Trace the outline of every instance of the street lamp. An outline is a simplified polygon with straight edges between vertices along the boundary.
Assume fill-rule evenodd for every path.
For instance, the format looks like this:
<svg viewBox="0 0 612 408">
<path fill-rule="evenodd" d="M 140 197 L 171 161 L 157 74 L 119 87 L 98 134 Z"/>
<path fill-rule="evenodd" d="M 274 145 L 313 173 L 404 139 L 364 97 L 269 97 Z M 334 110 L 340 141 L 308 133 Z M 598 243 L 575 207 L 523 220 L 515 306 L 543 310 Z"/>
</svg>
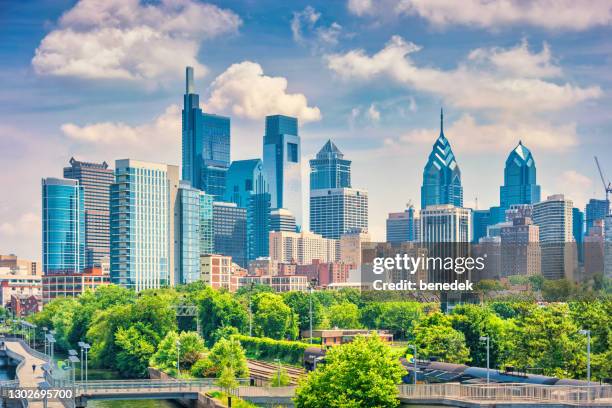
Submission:
<svg viewBox="0 0 612 408">
<path fill-rule="evenodd" d="M 51 352 L 50 354 L 51 360 L 51 364 L 53 364 L 54 360 L 54 344 L 56 341 L 53 335 L 51 333 L 48 338 L 48 340 L 50 347 Z"/>
<path fill-rule="evenodd" d="M 85 352 L 85 389 L 87 389 L 88 375 L 88 351 L 91 347 L 88 343 L 82 342 L 81 342 L 80 346 Z"/>
<path fill-rule="evenodd" d="M 277 385 L 280 386 L 281 386 L 281 360 L 278 358 L 277 358 L 273 360 L 278 363 L 277 381 L 278 381 Z"/>
<path fill-rule="evenodd" d="M 590 354 L 591 336 L 591 332 L 592 331 L 583 329 L 579 331 L 580 334 L 588 336 L 587 337 L 587 376 L 588 384 L 590 387 L 591 383 L 591 373 Z"/>
<path fill-rule="evenodd" d="M 180 348 L 181 344 L 179 340 L 177 338 L 176 342 L 177 352 L 177 378 L 181 377 L 180 376 Z"/>
<path fill-rule="evenodd" d="M 487 370 L 487 385 L 491 384 L 490 383 L 490 372 L 489 374 L 490 366 L 490 340 L 489 336 L 481 336 L 479 340 L 482 341 L 480 342 L 486 341 L 486 346 L 487 354 L 486 352 Z"/>
<path fill-rule="evenodd" d="M 310 342 L 312 345 L 313 341 L 313 317 L 312 302 L 312 298 L 313 290 L 317 283 L 318 282 L 316 278 L 314 278 L 310 280 L 309 285 L 309 326 L 309 332 Z"/>
<path fill-rule="evenodd" d="M 417 349 L 416 345 L 414 345 L 410 344 L 409 346 L 408 344 L 408 348 L 414 350 L 414 354 L 413 358 L 414 364 L 414 384 L 416 387 L 417 383 Z"/>
<path fill-rule="evenodd" d="M 252 311 L 252 292 L 254 288 L 255 284 L 252 280 L 249 286 L 250 287 L 249 292 L 249 336 L 252 337 L 252 322 L 253 318 Z"/>
<path fill-rule="evenodd" d="M 81 341 L 80 341 L 77 343 L 80 349 L 80 358 L 81 362 L 80 371 L 80 381 L 83 382 L 83 346 L 85 343 Z"/>
<path fill-rule="evenodd" d="M 44 337 L 44 354 L 46 354 L 48 353 L 47 346 L 47 335 L 48 327 L 44 326 L 46 327 L 43 327 Z"/>
<path fill-rule="evenodd" d="M 76 379 L 75 376 L 75 368 L 74 364 L 79 362 L 80 361 L 75 350 L 69 350 L 69 355 L 68 359 L 71 364 L 72 376 L 73 387 Z"/>
</svg>

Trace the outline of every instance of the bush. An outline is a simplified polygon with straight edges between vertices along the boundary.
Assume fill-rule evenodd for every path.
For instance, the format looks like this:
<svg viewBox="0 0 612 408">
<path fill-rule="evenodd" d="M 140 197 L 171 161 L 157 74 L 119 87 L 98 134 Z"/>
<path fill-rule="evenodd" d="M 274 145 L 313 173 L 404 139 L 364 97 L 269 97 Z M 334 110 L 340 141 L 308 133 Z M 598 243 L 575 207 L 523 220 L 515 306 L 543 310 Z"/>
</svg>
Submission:
<svg viewBox="0 0 612 408">
<path fill-rule="evenodd" d="M 251 358 L 258 359 L 269 360 L 278 358 L 287 363 L 294 364 L 301 364 L 304 352 L 311 345 L 307 343 L 283 340 L 276 340 L 268 338 L 251 337 L 242 335 L 234 335 L 233 338 L 239 340 L 246 351 L 247 356 Z"/>
</svg>

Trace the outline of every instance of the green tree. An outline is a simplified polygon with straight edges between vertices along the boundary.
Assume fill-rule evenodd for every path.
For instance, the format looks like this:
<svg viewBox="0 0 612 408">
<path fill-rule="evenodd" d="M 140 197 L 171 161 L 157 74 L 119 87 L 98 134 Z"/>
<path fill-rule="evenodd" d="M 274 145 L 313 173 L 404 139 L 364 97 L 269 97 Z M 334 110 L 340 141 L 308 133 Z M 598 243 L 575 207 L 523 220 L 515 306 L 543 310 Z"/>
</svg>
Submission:
<svg viewBox="0 0 612 408">
<path fill-rule="evenodd" d="M 424 304 L 412 301 L 393 301 L 391 302 L 373 302 L 366 305 L 363 309 L 361 319 L 365 327 L 372 329 L 382 329 L 391 331 L 396 338 L 405 339 L 412 330 L 415 323 L 424 315 L 425 311 L 435 307 L 431 304 Z"/>
<path fill-rule="evenodd" d="M 239 341 L 236 339 L 231 338 L 229 339 L 221 339 L 212 348 L 208 357 L 219 374 L 222 367 L 231 367 L 234 374 L 242 378 L 248 377 L 249 373 L 245 352 Z"/>
<path fill-rule="evenodd" d="M 299 330 L 308 330 L 310 326 L 310 293 L 299 291 L 291 291 L 283 294 L 284 301 L 298 317 L 298 322 Z M 318 297 L 312 295 L 312 308 L 313 328 L 320 328 L 325 318 L 324 310 Z"/>
<path fill-rule="evenodd" d="M 262 337 L 268 337 L 276 339 L 296 338 L 298 331 L 298 318 L 294 313 L 291 308 L 284 303 L 283 299 L 280 295 L 269 293 L 261 293 L 254 297 L 253 306 L 253 319 L 254 333 Z"/>
<path fill-rule="evenodd" d="M 176 373 L 177 358 L 179 358 L 181 370 L 187 371 L 191 369 L 192 365 L 203 357 L 206 350 L 204 342 L 200 336 L 194 332 L 183 332 L 179 334 L 173 331 L 167 333 L 163 340 L 160 342 L 156 352 L 151 358 L 150 363 L 153 366 L 170 373 Z M 178 347 L 177 343 L 181 344 Z"/>
<path fill-rule="evenodd" d="M 355 329 L 361 327 L 360 320 L 360 313 L 357 305 L 347 302 L 333 304 L 329 309 L 329 321 L 332 327 L 336 327 L 346 329 Z"/>
<path fill-rule="evenodd" d="M 576 291 L 575 284 L 566 279 L 558 279 L 556 280 L 544 280 L 542 288 L 542 296 L 546 301 L 553 302 L 558 302 L 567 301 Z"/>
<path fill-rule="evenodd" d="M 450 318 L 437 311 L 421 320 L 414 328 L 413 332 L 414 340 L 417 346 L 418 355 L 429 357 L 437 357 L 444 361 L 452 363 L 464 363 L 470 360 L 469 353 L 463 333 L 453 329 Z"/>
<path fill-rule="evenodd" d="M 232 367 L 226 366 L 221 369 L 220 375 L 216 383 L 223 389 L 226 394 L 231 394 L 232 390 L 238 388 L 239 384 L 236 378 L 236 375 Z"/>
<path fill-rule="evenodd" d="M 269 384 L 273 387 L 281 387 L 286 386 L 290 384 L 291 380 L 285 368 L 281 368 L 272 378 Z"/>
<path fill-rule="evenodd" d="M 144 334 L 134 326 L 127 329 L 119 328 L 115 334 L 115 343 L 118 349 L 116 357 L 116 367 L 122 376 L 129 378 L 145 377 L 147 375 L 148 363 L 155 350 L 154 345 L 150 343 L 150 338 Z"/>
<path fill-rule="evenodd" d="M 199 318 L 201 323 L 202 333 L 205 339 L 210 339 L 215 331 L 222 327 L 231 326 L 236 328 L 239 332 L 244 333 L 248 326 L 249 317 L 245 305 L 240 302 L 237 298 L 226 292 L 222 291 L 217 291 L 207 286 L 203 291 L 198 294 Z M 213 345 L 210 341 L 208 345 Z"/>
<path fill-rule="evenodd" d="M 301 381 L 296 391 L 295 407 L 302 408 L 395 407 L 399 405 L 396 388 L 405 372 L 397 359 L 393 356 L 390 347 L 376 336 L 357 336 L 353 342 L 332 348 L 326 356 L 326 364 L 320 366 Z"/>
</svg>

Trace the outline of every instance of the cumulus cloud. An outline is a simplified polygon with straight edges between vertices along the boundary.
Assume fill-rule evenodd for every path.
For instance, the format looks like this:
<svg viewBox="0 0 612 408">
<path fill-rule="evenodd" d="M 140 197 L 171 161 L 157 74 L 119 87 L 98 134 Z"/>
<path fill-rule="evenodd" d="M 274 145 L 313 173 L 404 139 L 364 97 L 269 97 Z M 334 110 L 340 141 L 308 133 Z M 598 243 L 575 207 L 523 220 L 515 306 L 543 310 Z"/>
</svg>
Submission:
<svg viewBox="0 0 612 408">
<path fill-rule="evenodd" d="M 489 110 L 498 109 L 510 112 L 522 112 L 553 111 L 563 109 L 589 99 L 601 97 L 602 91 L 598 86 L 580 87 L 572 84 L 547 81 L 545 77 L 562 75 L 560 68 L 553 63 L 549 48 L 545 45 L 540 53 L 530 53 L 526 40 L 518 46 L 507 50 L 499 48 L 481 49 L 474 51 L 454 69 L 446 70 L 429 67 L 420 66 L 413 62 L 409 55 L 421 50 L 421 47 L 398 36 L 393 36 L 383 49 L 370 56 L 362 49 L 352 50 L 343 54 L 332 54 L 326 56 L 328 67 L 342 78 L 367 80 L 379 77 L 386 77 L 413 89 L 430 93 L 443 98 L 448 103 L 459 108 Z"/>
<path fill-rule="evenodd" d="M 532 0 L 528 1 L 516 0 L 465 0 L 461 1 L 449 0 L 348 0 L 347 6 L 349 11 L 358 16 L 363 16 L 367 15 L 378 16 L 390 13 L 401 15 L 417 16 L 426 20 L 431 24 L 440 28 L 444 28 L 450 25 L 461 25 L 491 29 L 496 29 L 500 27 L 518 25 L 528 25 L 553 30 L 583 30 L 593 27 L 610 25 L 612 21 L 612 3 L 608 0 Z"/>
<path fill-rule="evenodd" d="M 498 152 L 502 153 L 510 151 L 520 140 L 531 149 L 541 151 L 566 151 L 578 144 L 578 138 L 575 124 L 555 126 L 536 120 L 525 122 L 511 122 L 479 123 L 472 115 L 466 114 L 450 125 L 445 125 L 444 133 L 449 139 L 454 150 L 458 152 L 484 153 L 489 152 Z M 395 139 L 386 139 L 386 145 L 392 150 L 398 148 L 409 148 L 413 144 L 432 145 L 440 130 L 431 127 L 430 129 L 415 129 L 408 132 Z"/>
<path fill-rule="evenodd" d="M 575 170 L 571 169 L 562 172 L 552 183 L 557 192 L 565 192 L 566 198 L 571 199 L 575 208 L 584 208 L 589 199 L 593 197 L 593 187 L 594 183 L 593 179 Z"/>
<path fill-rule="evenodd" d="M 337 45 L 342 34 L 342 26 L 336 22 L 332 22 L 329 26 L 325 25 L 321 22 L 321 13 L 317 11 L 311 6 L 307 6 L 304 10 L 293 13 L 293 17 L 291 23 L 291 30 L 294 41 L 299 44 L 311 47 L 313 52 L 319 52 L 332 48 Z"/>
<path fill-rule="evenodd" d="M 11 238 L 25 236 L 29 235 L 33 231 L 41 231 L 41 219 L 40 215 L 32 212 L 27 212 L 20 215 L 16 218 L 10 221 L 0 222 L 0 235 Z"/>
<path fill-rule="evenodd" d="M 261 66 L 255 62 L 244 61 L 232 65 L 215 79 L 211 85 L 211 95 L 206 105 L 208 110 L 226 112 L 235 116 L 257 120 L 271 114 L 283 114 L 298 117 L 302 123 L 321 120 L 321 113 L 318 107 L 310 107 L 304 94 L 287 92 L 288 80 L 283 77 L 273 77 L 265 75 Z"/>
<path fill-rule="evenodd" d="M 378 122 L 379 121 L 381 116 L 380 111 L 376 108 L 375 104 L 371 104 L 368 109 L 367 112 L 368 117 L 374 122 Z"/>
<path fill-rule="evenodd" d="M 186 65 L 195 66 L 197 74 L 204 74 L 206 68 L 196 60 L 201 41 L 222 35 L 236 32 L 242 20 L 231 11 L 209 4 L 188 0 L 162 0 L 158 3 L 142 3 L 138 0 L 81 0 L 60 18 L 56 28 L 46 35 L 36 49 L 32 64 L 37 74 L 74 77 L 92 79 L 113 79 L 158 81 L 166 77 L 176 77 Z"/>
</svg>

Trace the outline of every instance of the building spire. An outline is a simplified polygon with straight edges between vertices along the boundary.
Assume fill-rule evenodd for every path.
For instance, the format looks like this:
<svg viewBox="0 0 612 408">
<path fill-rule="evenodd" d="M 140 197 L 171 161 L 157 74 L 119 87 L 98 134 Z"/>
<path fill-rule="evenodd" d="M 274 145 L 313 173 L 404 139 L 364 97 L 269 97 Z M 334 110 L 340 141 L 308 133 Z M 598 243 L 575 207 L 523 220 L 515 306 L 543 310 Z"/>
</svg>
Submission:
<svg viewBox="0 0 612 408">
<path fill-rule="evenodd" d="M 188 66 L 187 68 L 186 66 L 186 94 L 193 94 L 194 92 L 194 71 L 193 67 Z"/>
<path fill-rule="evenodd" d="M 443 109 L 441 106 L 440 115 L 440 134 L 443 135 Z"/>
</svg>

